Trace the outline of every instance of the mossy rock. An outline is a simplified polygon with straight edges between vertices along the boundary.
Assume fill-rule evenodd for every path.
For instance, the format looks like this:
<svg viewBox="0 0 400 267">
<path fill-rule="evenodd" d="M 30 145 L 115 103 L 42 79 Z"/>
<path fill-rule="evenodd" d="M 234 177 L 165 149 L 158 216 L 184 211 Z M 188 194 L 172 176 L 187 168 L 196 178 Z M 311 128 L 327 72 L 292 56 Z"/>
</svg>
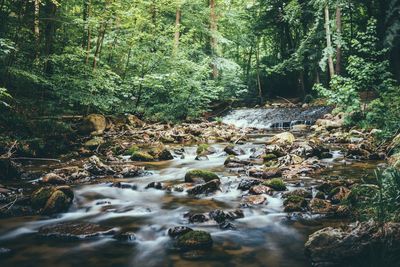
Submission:
<svg viewBox="0 0 400 267">
<path fill-rule="evenodd" d="M 101 137 L 97 137 L 97 136 L 91 139 L 86 142 L 85 142 L 84 146 L 91 149 L 96 148 L 101 145 L 105 143 L 104 139 Z"/>
<path fill-rule="evenodd" d="M 266 181 L 262 184 L 268 186 L 277 191 L 285 191 L 287 189 L 285 184 L 282 179 L 277 178 L 273 178 L 273 179 Z"/>
<path fill-rule="evenodd" d="M 199 231 L 195 230 L 197 231 L 191 231 L 180 236 L 178 238 L 176 243 L 177 247 L 183 250 L 184 250 L 207 249 L 212 247 L 213 243 L 213 241 L 210 234 L 204 231 Z"/>
<path fill-rule="evenodd" d="M 126 152 L 125 154 L 128 155 L 133 155 L 135 153 L 140 151 L 140 148 L 138 146 L 134 145 L 132 145 Z"/>
<path fill-rule="evenodd" d="M 53 188 L 48 187 L 44 187 L 39 189 L 32 194 L 31 201 L 32 207 L 37 210 L 42 209 L 46 204 L 53 192 Z"/>
<path fill-rule="evenodd" d="M 277 156 L 275 154 L 269 153 L 271 154 L 267 154 L 263 156 L 263 161 L 266 162 L 272 161 L 277 159 Z"/>
<path fill-rule="evenodd" d="M 196 151 L 197 155 L 208 155 L 212 154 L 216 152 L 215 148 L 212 147 L 207 144 L 202 144 L 198 145 L 198 146 Z"/>
<path fill-rule="evenodd" d="M 72 199 L 67 196 L 64 192 L 60 190 L 57 190 L 51 195 L 42 211 L 42 214 L 52 214 L 67 211 L 72 201 Z"/>
<path fill-rule="evenodd" d="M 149 154 L 150 153 L 144 152 L 134 152 L 131 156 L 131 160 L 136 161 L 141 161 L 146 162 L 155 160 L 154 159 L 154 157 Z"/>
<path fill-rule="evenodd" d="M 204 170 L 192 170 L 188 172 L 187 172 L 185 176 L 185 182 L 191 183 L 196 182 L 196 183 L 200 182 L 202 183 L 211 181 L 216 179 L 219 180 L 219 176 L 212 172 Z"/>
<path fill-rule="evenodd" d="M 284 204 L 285 208 L 284 209 L 285 212 L 298 212 L 303 211 L 304 208 L 306 208 L 308 203 L 307 202 L 305 198 L 298 195 L 290 195 L 285 199 Z"/>
</svg>

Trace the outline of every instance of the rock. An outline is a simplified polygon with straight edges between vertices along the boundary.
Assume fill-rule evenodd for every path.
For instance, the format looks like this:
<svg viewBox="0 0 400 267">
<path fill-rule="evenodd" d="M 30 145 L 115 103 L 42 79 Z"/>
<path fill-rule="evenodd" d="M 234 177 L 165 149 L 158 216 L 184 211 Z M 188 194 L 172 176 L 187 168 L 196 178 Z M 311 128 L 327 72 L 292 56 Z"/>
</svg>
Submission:
<svg viewBox="0 0 400 267">
<path fill-rule="evenodd" d="M 148 153 L 146 152 L 141 152 L 137 151 L 139 152 L 134 152 L 131 156 L 131 160 L 134 161 L 138 161 L 147 162 L 154 161 L 154 157 Z"/>
<path fill-rule="evenodd" d="M 114 234 L 114 239 L 125 242 L 132 242 L 136 240 L 136 236 L 135 233 L 131 232 L 121 232 L 123 233 L 119 233 L 115 235 Z"/>
<path fill-rule="evenodd" d="M 67 211 L 72 203 L 74 196 L 72 189 L 68 186 L 60 186 L 53 188 L 49 187 L 45 187 L 40 189 L 36 191 L 32 194 L 31 199 L 32 207 L 37 210 L 41 213 L 47 215 L 63 212 Z"/>
<path fill-rule="evenodd" d="M 311 211 L 311 212 L 320 214 L 320 213 L 324 214 L 333 212 L 333 208 L 331 203 L 329 201 L 316 198 L 313 198 L 310 202 L 309 207 Z"/>
<path fill-rule="evenodd" d="M 287 212 L 300 212 L 304 210 L 307 206 L 307 202 L 304 197 L 297 195 L 289 195 L 284 201 L 284 211 Z"/>
<path fill-rule="evenodd" d="M 200 146 L 199 144 L 196 151 L 197 155 L 205 156 L 210 155 L 216 153 L 216 149 L 212 147 L 207 144 L 201 144 Z"/>
<path fill-rule="evenodd" d="M 242 210 L 238 209 L 239 210 L 227 211 L 227 212 L 220 210 L 214 210 L 210 212 L 209 213 L 209 217 L 214 220 L 219 224 L 225 223 L 226 221 L 230 221 L 241 218 L 244 218 L 244 214 Z"/>
<path fill-rule="evenodd" d="M 81 239 L 90 238 L 102 235 L 113 235 L 116 233 L 115 229 L 101 226 L 96 224 L 88 223 L 78 223 L 68 222 L 66 223 L 62 223 L 46 226 L 41 227 L 38 232 L 41 236 L 56 238 L 69 239 Z"/>
<path fill-rule="evenodd" d="M 101 137 L 96 136 L 96 137 L 93 138 L 89 140 L 84 143 L 84 147 L 90 149 L 95 149 L 99 147 L 101 145 L 105 143 L 104 139 Z"/>
<path fill-rule="evenodd" d="M 142 127 L 144 126 L 144 122 L 139 119 L 139 118 L 134 115 L 129 114 L 129 115 L 126 116 L 126 120 L 128 124 L 134 127 Z"/>
<path fill-rule="evenodd" d="M 318 191 L 315 196 L 315 198 L 322 199 L 324 200 L 325 198 L 325 194 L 323 192 L 319 191 Z"/>
<path fill-rule="evenodd" d="M 312 194 L 311 192 L 304 189 L 296 189 L 294 190 L 284 194 L 283 197 L 283 198 L 287 198 L 291 196 L 298 196 L 304 198 L 312 198 Z"/>
<path fill-rule="evenodd" d="M 213 241 L 210 234 L 204 231 L 199 231 L 195 230 L 197 231 L 190 231 L 178 237 L 176 244 L 176 246 L 182 250 L 189 250 L 204 249 L 208 249 L 212 247 L 213 243 Z"/>
<path fill-rule="evenodd" d="M 59 185 L 67 183 L 66 182 L 66 180 L 60 176 L 54 173 L 49 173 L 42 177 L 41 182 L 47 184 Z"/>
<path fill-rule="evenodd" d="M 250 188 L 249 193 L 253 195 L 269 194 L 271 195 L 273 191 L 270 187 L 263 185 L 255 185 Z"/>
<path fill-rule="evenodd" d="M 239 182 L 238 189 L 243 191 L 248 190 L 253 186 L 261 184 L 264 181 L 260 179 L 258 179 L 244 178 Z"/>
<path fill-rule="evenodd" d="M 189 222 L 192 223 L 203 223 L 209 221 L 210 219 L 207 215 L 203 214 L 199 214 L 195 213 L 197 214 L 188 214 L 189 218 Z"/>
<path fill-rule="evenodd" d="M 219 180 L 219 176 L 214 173 L 209 171 L 203 170 L 190 170 L 192 171 L 188 171 L 185 175 L 185 182 L 192 183 L 201 183 L 208 182 L 212 180 Z"/>
<path fill-rule="evenodd" d="M 80 132 L 86 134 L 97 135 L 102 135 L 107 126 L 107 122 L 105 117 L 103 115 L 99 114 L 91 114 L 84 118 L 84 119 L 80 127 Z"/>
<path fill-rule="evenodd" d="M 197 185 L 192 188 L 191 188 L 186 192 L 190 195 L 192 195 L 207 194 L 212 193 L 218 190 L 219 190 L 220 183 L 221 184 L 219 179 L 216 179 L 212 180 L 203 184 Z"/>
<path fill-rule="evenodd" d="M 267 186 L 273 189 L 273 190 L 280 191 L 284 191 L 286 190 L 286 186 L 282 179 L 276 178 L 269 180 L 264 182 L 263 185 Z"/>
<path fill-rule="evenodd" d="M 163 144 L 160 144 L 159 146 L 149 150 L 148 154 L 152 156 L 155 160 L 165 161 L 167 160 L 171 160 L 174 158 L 172 154 L 169 150 L 165 148 Z"/>
<path fill-rule="evenodd" d="M 295 139 L 294 135 L 292 133 L 288 132 L 285 132 L 278 134 L 272 137 L 268 142 L 269 144 L 286 145 L 291 145 L 294 143 Z"/>
<path fill-rule="evenodd" d="M 264 203 L 268 199 L 262 195 L 251 195 L 243 197 L 243 200 L 245 204 L 256 205 L 260 205 Z"/>
<path fill-rule="evenodd" d="M 162 183 L 158 182 L 152 182 L 148 184 L 145 188 L 146 189 L 152 188 L 160 190 L 164 189 L 163 188 L 163 187 Z"/>
<path fill-rule="evenodd" d="M 137 176 L 143 173 L 143 167 L 133 166 L 135 165 L 131 165 L 127 166 L 124 166 L 120 173 L 123 177 L 128 178 L 129 176 L 129 178 Z"/>
<path fill-rule="evenodd" d="M 350 190 L 345 187 L 341 186 L 333 189 L 330 193 L 328 197 L 331 200 L 332 204 L 338 204 L 347 199 L 351 192 Z"/>
<path fill-rule="evenodd" d="M 178 227 L 173 227 L 169 229 L 168 230 L 168 235 L 173 238 L 176 238 L 189 232 L 193 231 L 194 230 L 188 227 L 182 226 L 176 226 Z"/>
<path fill-rule="evenodd" d="M 0 158 L 0 180 L 4 179 L 11 179 L 18 178 L 21 176 L 22 172 L 21 165 L 13 161 L 8 159 L 4 159 Z"/>
<path fill-rule="evenodd" d="M 110 167 L 103 163 L 98 157 L 94 155 L 89 158 L 88 162 L 84 164 L 84 169 L 94 175 L 111 175 L 115 173 L 115 171 Z"/>
<path fill-rule="evenodd" d="M 286 154 L 283 148 L 277 145 L 267 145 L 265 148 L 265 154 L 273 154 L 277 157 L 281 157 L 285 155 Z"/>
<path fill-rule="evenodd" d="M 308 130 L 309 128 L 309 126 L 304 124 L 300 124 L 292 126 L 292 129 L 290 129 L 294 132 L 303 132 Z"/>
<path fill-rule="evenodd" d="M 288 154 L 288 155 L 278 158 L 278 162 L 279 166 L 286 166 L 299 164 L 303 162 L 304 160 L 304 159 L 297 155 L 293 154 Z"/>
<path fill-rule="evenodd" d="M 234 145 L 229 145 L 225 147 L 224 150 L 228 155 L 232 155 L 237 156 L 245 154 L 245 152 L 240 148 Z"/>
<path fill-rule="evenodd" d="M 278 177 L 282 176 L 282 171 L 278 168 L 267 168 L 269 169 L 265 169 L 262 174 L 262 178 L 265 179 L 273 178 L 274 177 Z"/>
<path fill-rule="evenodd" d="M 331 130 L 336 129 L 343 127 L 343 120 L 338 120 L 322 119 L 318 119 L 315 124 L 315 125 L 323 127 L 327 129 L 327 130 Z"/>
<path fill-rule="evenodd" d="M 364 159 L 368 159 L 370 155 L 370 154 L 367 150 L 363 149 L 361 145 L 350 144 L 347 146 L 347 150 L 346 155 L 348 157 L 350 156 L 359 158 Z"/>
<path fill-rule="evenodd" d="M 396 259 L 400 251 L 400 223 L 387 223 L 383 225 L 370 221 L 368 222 L 352 224 L 346 229 L 341 229 L 329 227 L 318 231 L 309 236 L 309 238 L 305 245 L 305 251 L 307 256 L 311 261 L 314 267 L 354 266 L 367 266 L 376 261 L 378 255 L 384 255 L 385 261 L 380 260 L 379 262 L 386 262 L 384 266 L 397 266 Z M 395 260 L 391 264 L 389 259 Z"/>
<path fill-rule="evenodd" d="M 208 156 L 204 155 L 197 155 L 195 158 L 195 160 L 200 161 L 205 161 L 209 160 Z"/>
<path fill-rule="evenodd" d="M 228 156 L 224 163 L 224 165 L 228 168 L 237 168 L 249 165 L 252 163 L 250 161 L 242 160 L 241 161 L 238 157 L 232 156 Z"/>
</svg>

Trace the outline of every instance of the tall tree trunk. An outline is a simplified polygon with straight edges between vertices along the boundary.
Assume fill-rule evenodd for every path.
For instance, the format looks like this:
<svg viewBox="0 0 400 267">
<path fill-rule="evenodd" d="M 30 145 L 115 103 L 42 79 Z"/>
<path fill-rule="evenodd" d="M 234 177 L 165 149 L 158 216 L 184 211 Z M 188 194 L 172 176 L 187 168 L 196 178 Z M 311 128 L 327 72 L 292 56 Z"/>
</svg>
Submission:
<svg viewBox="0 0 400 267">
<path fill-rule="evenodd" d="M 174 53 L 176 53 L 178 49 L 180 38 L 180 24 L 181 16 L 180 1 L 178 0 L 176 11 L 175 29 L 174 42 Z"/>
<path fill-rule="evenodd" d="M 40 55 L 40 13 L 40 0 L 34 0 L 34 29 L 35 47 L 35 59 L 38 59 Z"/>
<path fill-rule="evenodd" d="M 257 77 L 257 81 L 258 93 L 258 97 L 261 105 L 262 103 L 263 105 L 263 95 L 261 82 L 260 71 L 259 51 L 259 42 L 257 39 L 256 55 L 256 59 Z"/>
<path fill-rule="evenodd" d="M 332 40 L 330 26 L 330 25 L 329 4 L 327 2 L 324 9 L 325 17 L 325 23 L 326 39 L 328 51 L 328 65 L 329 73 L 331 80 L 333 77 L 335 72 L 334 68 L 333 59 L 331 54 L 332 48 Z"/>
<path fill-rule="evenodd" d="M 55 21 L 56 17 L 57 7 L 52 0 L 47 0 L 46 5 L 46 9 L 45 7 L 47 18 L 45 32 L 45 56 L 46 56 L 44 68 L 44 72 L 48 74 L 51 72 L 51 65 L 48 58 L 53 52 L 53 47 L 55 31 Z"/>
<path fill-rule="evenodd" d="M 212 54 L 215 58 L 218 54 L 218 42 L 216 37 L 217 31 L 217 20 L 215 8 L 216 8 L 215 1 L 216 0 L 210 0 L 210 25 L 211 37 L 210 42 Z M 214 61 L 214 63 L 212 63 L 212 75 L 214 79 L 218 78 L 219 73 L 218 70 L 217 66 Z"/>
<path fill-rule="evenodd" d="M 341 9 L 338 3 L 338 5 L 336 8 L 336 28 L 337 36 L 339 37 L 339 41 L 337 45 L 336 52 L 336 64 L 335 69 L 336 75 L 340 75 L 341 73 L 342 54 L 341 43 L 341 38 L 342 26 Z"/>
<path fill-rule="evenodd" d="M 84 32 L 87 32 L 85 33 L 84 34 L 84 43 L 86 40 L 86 44 L 84 44 L 86 47 L 86 55 L 85 64 L 87 64 L 89 63 L 89 59 L 91 47 L 91 27 L 89 21 L 91 17 L 91 0 L 85 0 L 84 3 L 87 7 L 85 6 L 87 14 L 87 19 L 85 23 L 85 27 Z"/>
<path fill-rule="evenodd" d="M 102 23 L 100 26 L 98 35 L 96 44 L 96 48 L 94 56 L 93 65 L 93 70 L 95 70 L 97 66 L 97 63 L 100 58 L 100 56 L 102 45 L 103 43 L 106 30 L 106 23 Z"/>
</svg>

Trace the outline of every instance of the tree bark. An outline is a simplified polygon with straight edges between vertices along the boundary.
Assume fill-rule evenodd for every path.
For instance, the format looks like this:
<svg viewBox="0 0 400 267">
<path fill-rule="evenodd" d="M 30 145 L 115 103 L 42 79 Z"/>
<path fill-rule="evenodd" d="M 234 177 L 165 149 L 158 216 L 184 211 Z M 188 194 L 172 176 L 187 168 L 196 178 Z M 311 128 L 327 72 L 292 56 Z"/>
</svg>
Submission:
<svg viewBox="0 0 400 267">
<path fill-rule="evenodd" d="M 218 42 L 216 36 L 217 30 L 218 28 L 217 23 L 217 19 L 215 10 L 216 6 L 215 4 L 215 0 L 210 0 L 210 25 L 211 37 L 210 41 L 211 49 L 213 57 L 217 56 L 218 54 Z M 212 75 L 214 79 L 218 78 L 219 74 L 217 66 L 214 61 L 214 63 L 212 63 Z"/>
<path fill-rule="evenodd" d="M 47 18 L 45 32 L 45 54 L 46 58 L 45 60 L 44 71 L 46 74 L 50 74 L 51 70 L 51 65 L 48 58 L 53 52 L 53 47 L 55 31 L 56 30 L 55 23 L 57 8 L 57 6 L 51 0 L 47 0 L 46 5 L 46 10 Z"/>
<path fill-rule="evenodd" d="M 180 38 L 180 24 L 181 16 L 180 1 L 178 1 L 176 11 L 175 29 L 174 42 L 174 52 L 175 54 L 178 49 Z"/>
<path fill-rule="evenodd" d="M 342 56 L 341 41 L 342 40 L 339 40 L 336 50 L 336 62 L 335 71 L 336 75 L 340 75 L 341 73 Z M 338 5 L 336 9 L 336 31 L 339 38 L 341 35 L 342 30 L 342 26 L 341 9 L 339 5 Z"/>
<path fill-rule="evenodd" d="M 261 82 L 259 60 L 259 41 L 257 40 L 256 54 L 256 58 L 257 76 L 257 81 L 258 93 L 258 97 L 261 105 L 263 102 L 263 95 Z"/>
<path fill-rule="evenodd" d="M 105 34 L 106 30 L 106 23 L 102 23 L 100 27 L 98 35 L 96 44 L 96 48 L 94 56 L 93 65 L 93 70 L 95 70 L 96 69 L 98 60 L 100 57 L 101 50 L 104 39 Z"/>
<path fill-rule="evenodd" d="M 34 0 L 34 29 L 35 47 L 35 59 L 38 59 L 40 55 L 40 13 L 40 0 Z"/>
<path fill-rule="evenodd" d="M 85 2 L 84 3 L 88 6 L 84 8 L 87 8 L 87 19 L 85 25 L 86 29 L 83 30 L 87 32 L 88 33 L 84 33 L 84 38 L 86 42 L 85 47 L 86 45 L 86 55 L 85 64 L 87 64 L 89 63 L 89 59 L 91 47 L 91 29 L 90 25 L 89 20 L 91 16 L 91 0 L 85 0 Z"/>
<path fill-rule="evenodd" d="M 330 22 L 329 7 L 328 2 L 325 6 L 324 10 L 325 16 L 325 23 L 326 39 L 328 51 L 328 67 L 329 71 L 330 79 L 332 79 L 335 73 L 335 72 L 332 55 L 330 53 L 332 49 L 332 43 L 330 26 Z"/>
</svg>

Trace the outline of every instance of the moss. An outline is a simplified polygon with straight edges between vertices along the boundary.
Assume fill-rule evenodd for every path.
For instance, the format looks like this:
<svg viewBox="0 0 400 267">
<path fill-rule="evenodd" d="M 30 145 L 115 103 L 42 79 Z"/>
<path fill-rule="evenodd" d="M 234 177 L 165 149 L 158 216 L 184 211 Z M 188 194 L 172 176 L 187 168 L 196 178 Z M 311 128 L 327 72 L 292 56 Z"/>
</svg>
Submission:
<svg viewBox="0 0 400 267">
<path fill-rule="evenodd" d="M 132 154 L 131 159 L 131 160 L 136 161 L 152 161 L 154 160 L 153 156 L 152 156 L 149 154 L 145 152 L 136 152 Z"/>
<path fill-rule="evenodd" d="M 45 214 L 50 214 L 62 212 L 67 211 L 72 201 L 63 191 L 57 190 L 51 195 L 46 204 L 44 208 L 42 213 Z"/>
<path fill-rule="evenodd" d="M 207 151 L 209 147 L 209 145 L 207 144 L 202 144 L 198 145 L 198 146 L 196 151 L 197 155 L 203 154 L 203 153 L 207 152 Z"/>
<path fill-rule="evenodd" d="M 286 190 L 286 186 L 282 179 L 277 178 L 273 178 L 273 179 L 267 181 L 262 184 L 268 186 L 277 191 L 284 191 Z"/>
<path fill-rule="evenodd" d="M 210 234 L 204 231 L 191 231 L 189 232 L 184 234 L 180 236 L 177 240 L 177 246 L 182 249 L 186 250 L 195 249 L 203 249 L 212 247 L 213 241 Z"/>
<path fill-rule="evenodd" d="M 139 152 L 140 148 L 138 146 L 134 145 L 133 145 L 126 151 L 126 155 L 132 155 L 136 153 L 137 152 Z"/>
<path fill-rule="evenodd" d="M 32 207 L 37 210 L 38 210 L 44 207 L 49 199 L 53 192 L 53 189 L 48 187 L 43 187 L 45 188 L 40 188 L 40 189 L 34 192 L 31 198 Z"/>
<path fill-rule="evenodd" d="M 263 156 L 263 161 L 266 162 L 271 161 L 277 159 L 277 156 L 271 153 L 269 154 L 267 154 Z"/>
<path fill-rule="evenodd" d="M 218 175 L 212 172 L 204 170 L 192 170 L 188 172 L 187 172 L 185 176 L 185 182 L 194 182 L 197 180 L 203 180 L 204 182 L 208 182 L 215 179 L 219 179 Z"/>
</svg>

